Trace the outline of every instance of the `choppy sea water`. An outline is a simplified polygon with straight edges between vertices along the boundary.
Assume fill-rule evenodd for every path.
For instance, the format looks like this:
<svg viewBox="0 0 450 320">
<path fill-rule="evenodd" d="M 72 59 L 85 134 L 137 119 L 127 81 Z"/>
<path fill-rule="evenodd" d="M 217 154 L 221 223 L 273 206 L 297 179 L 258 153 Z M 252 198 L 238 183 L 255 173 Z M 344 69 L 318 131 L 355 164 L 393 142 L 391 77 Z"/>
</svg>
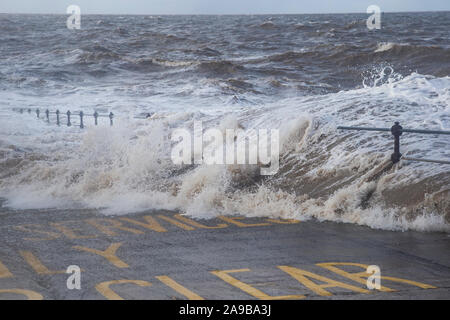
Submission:
<svg viewBox="0 0 450 320">
<path fill-rule="evenodd" d="M 352 223 L 393 230 L 450 231 L 450 166 L 406 161 L 380 175 L 376 175 L 389 161 L 393 142 L 390 134 L 338 131 L 337 125 L 388 127 L 398 120 L 406 128 L 450 130 L 450 12 L 382 14 L 382 30 L 367 30 L 366 14 L 323 15 L 223 16 L 82 16 L 81 30 L 67 30 L 64 15 L 0 15 L 0 197 L 7 199 L 3 205 L 16 209 L 71 208 L 98 208 L 107 214 L 122 214 L 156 208 L 178 210 L 194 217 L 207 218 L 220 214 L 325 220 Z M 203 121 L 205 128 L 271 128 L 280 130 L 280 169 L 275 176 L 261 177 L 254 166 L 176 166 L 170 159 L 170 134 L 176 127 L 192 128 L 194 121 Z M 113 112 L 116 116 L 114 126 L 102 125 L 95 127 L 87 121 L 85 129 L 61 126 L 37 120 L 33 115 L 13 113 L 12 108 Z M 408 156 L 447 160 L 450 156 L 449 136 L 403 134 L 401 152 Z M 152 120 L 135 119 L 145 113 L 155 114 Z"/>
</svg>

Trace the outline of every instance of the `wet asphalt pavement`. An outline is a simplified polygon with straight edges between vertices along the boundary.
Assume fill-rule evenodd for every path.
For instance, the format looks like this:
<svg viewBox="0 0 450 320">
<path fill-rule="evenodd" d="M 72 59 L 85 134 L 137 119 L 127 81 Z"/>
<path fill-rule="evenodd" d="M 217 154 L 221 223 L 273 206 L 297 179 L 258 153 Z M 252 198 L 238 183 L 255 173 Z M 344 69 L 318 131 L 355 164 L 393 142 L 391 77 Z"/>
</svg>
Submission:
<svg viewBox="0 0 450 320">
<path fill-rule="evenodd" d="M 121 216 L 105 216 L 95 211 L 77 210 L 48 210 L 14 211 L 0 208 L 0 299 L 266 299 L 450 299 L 450 235 L 443 233 L 398 232 L 375 230 L 357 225 L 307 221 L 275 220 L 264 218 L 220 217 L 210 220 L 195 220 L 167 211 L 151 211 Z M 379 266 L 381 288 L 372 290 L 367 287 L 367 265 Z M 66 269 L 72 265 L 80 267 L 80 289 L 68 289 L 67 282 L 73 283 L 77 274 L 67 274 Z M 377 279 L 372 276 L 371 283 L 376 284 Z"/>
</svg>

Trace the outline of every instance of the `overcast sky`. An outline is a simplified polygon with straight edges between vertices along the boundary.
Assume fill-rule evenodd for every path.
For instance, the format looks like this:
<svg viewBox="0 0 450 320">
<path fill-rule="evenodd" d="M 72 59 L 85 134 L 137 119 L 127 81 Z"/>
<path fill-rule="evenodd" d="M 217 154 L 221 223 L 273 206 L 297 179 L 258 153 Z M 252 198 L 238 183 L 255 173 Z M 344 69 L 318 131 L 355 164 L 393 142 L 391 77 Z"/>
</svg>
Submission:
<svg viewBox="0 0 450 320">
<path fill-rule="evenodd" d="M 379 6 L 383 12 L 402 11 L 423 11 L 450 10 L 450 0 L 327 0 L 312 0 L 308 1 L 302 0 L 68 0 L 0 0 L 0 13 L 56 13 L 65 14 L 68 6 L 72 4 L 79 5 L 83 14 L 205 14 L 232 14 L 295 13 L 330 13 L 365 12 L 368 6 L 374 4 Z"/>
</svg>

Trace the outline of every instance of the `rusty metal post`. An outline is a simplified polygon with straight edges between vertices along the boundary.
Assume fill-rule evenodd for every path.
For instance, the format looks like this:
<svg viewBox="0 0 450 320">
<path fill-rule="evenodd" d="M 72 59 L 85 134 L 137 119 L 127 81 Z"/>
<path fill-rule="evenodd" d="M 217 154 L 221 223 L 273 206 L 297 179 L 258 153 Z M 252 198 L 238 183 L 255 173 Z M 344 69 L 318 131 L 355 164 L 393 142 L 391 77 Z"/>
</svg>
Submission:
<svg viewBox="0 0 450 320">
<path fill-rule="evenodd" d="M 57 125 L 60 126 L 60 112 L 61 111 L 57 110 L 56 111 Z"/>
<path fill-rule="evenodd" d="M 50 122 L 49 117 L 49 112 L 48 108 L 45 112 L 46 113 L 46 117 L 48 124 Z"/>
<path fill-rule="evenodd" d="M 84 128 L 83 117 L 84 114 L 83 111 L 80 111 L 79 116 L 80 114 L 80 128 L 82 129 Z"/>
<path fill-rule="evenodd" d="M 109 115 L 110 121 L 110 125 L 113 126 L 113 119 L 114 115 L 111 111 Z"/>
<path fill-rule="evenodd" d="M 93 117 L 94 115 L 95 122 L 95 126 L 99 125 L 98 124 L 98 113 L 99 112 L 95 111 Z"/>
<path fill-rule="evenodd" d="M 70 115 L 71 117 L 71 112 L 69 111 L 67 111 L 67 126 L 70 127 L 71 126 Z"/>
<path fill-rule="evenodd" d="M 400 137 L 402 134 L 402 126 L 400 126 L 399 122 L 395 122 L 394 126 L 391 127 L 391 132 L 394 137 L 394 152 L 391 156 L 391 159 L 394 164 L 400 161 L 400 159 L 402 155 L 400 152 Z"/>
</svg>

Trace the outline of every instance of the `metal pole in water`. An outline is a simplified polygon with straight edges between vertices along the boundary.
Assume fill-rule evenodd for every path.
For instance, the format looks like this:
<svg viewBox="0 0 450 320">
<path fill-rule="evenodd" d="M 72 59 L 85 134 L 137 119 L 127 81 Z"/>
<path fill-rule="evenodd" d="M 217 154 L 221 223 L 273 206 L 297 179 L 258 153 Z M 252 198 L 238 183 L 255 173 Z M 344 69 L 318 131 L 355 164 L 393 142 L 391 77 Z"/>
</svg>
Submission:
<svg viewBox="0 0 450 320">
<path fill-rule="evenodd" d="M 46 117 L 48 124 L 50 122 L 49 117 L 49 112 L 48 108 L 45 112 L 46 113 Z"/>
<path fill-rule="evenodd" d="M 109 115 L 110 121 L 110 125 L 113 126 L 113 119 L 114 115 L 111 111 Z"/>
<path fill-rule="evenodd" d="M 40 118 L 40 110 L 38 109 L 36 109 L 36 112 L 37 118 Z"/>
<path fill-rule="evenodd" d="M 394 152 L 391 156 L 391 159 L 394 164 L 400 161 L 400 159 L 402 155 L 400 152 L 400 137 L 402 134 L 402 126 L 400 126 L 399 122 L 395 122 L 394 126 L 391 127 L 391 132 L 394 137 Z"/>
<path fill-rule="evenodd" d="M 450 161 L 417 158 L 407 157 L 402 157 L 402 154 L 400 152 L 400 137 L 403 132 L 408 133 L 433 134 L 439 134 L 450 135 L 450 131 L 438 130 L 433 130 L 411 129 L 403 129 L 399 122 L 395 122 L 395 124 L 390 128 L 380 128 L 358 127 L 338 126 L 337 129 L 348 130 L 353 130 L 376 131 L 390 131 L 394 137 L 394 153 L 391 154 L 391 160 L 394 164 L 399 162 L 401 158 L 402 159 L 413 161 L 417 161 L 430 162 L 444 164 L 450 164 Z"/>
<path fill-rule="evenodd" d="M 57 110 L 56 111 L 57 125 L 60 126 L 60 112 L 61 111 Z"/>
<path fill-rule="evenodd" d="M 97 111 L 95 111 L 93 116 L 94 116 L 95 120 L 95 124 L 97 127 L 98 123 L 98 115 Z"/>
<path fill-rule="evenodd" d="M 69 111 L 67 111 L 67 126 L 71 127 L 69 126 L 71 126 L 70 115 L 71 117 L 71 112 Z"/>
<path fill-rule="evenodd" d="M 83 117 L 84 114 L 83 111 L 80 111 L 80 128 L 82 129 L 84 128 Z"/>
</svg>

